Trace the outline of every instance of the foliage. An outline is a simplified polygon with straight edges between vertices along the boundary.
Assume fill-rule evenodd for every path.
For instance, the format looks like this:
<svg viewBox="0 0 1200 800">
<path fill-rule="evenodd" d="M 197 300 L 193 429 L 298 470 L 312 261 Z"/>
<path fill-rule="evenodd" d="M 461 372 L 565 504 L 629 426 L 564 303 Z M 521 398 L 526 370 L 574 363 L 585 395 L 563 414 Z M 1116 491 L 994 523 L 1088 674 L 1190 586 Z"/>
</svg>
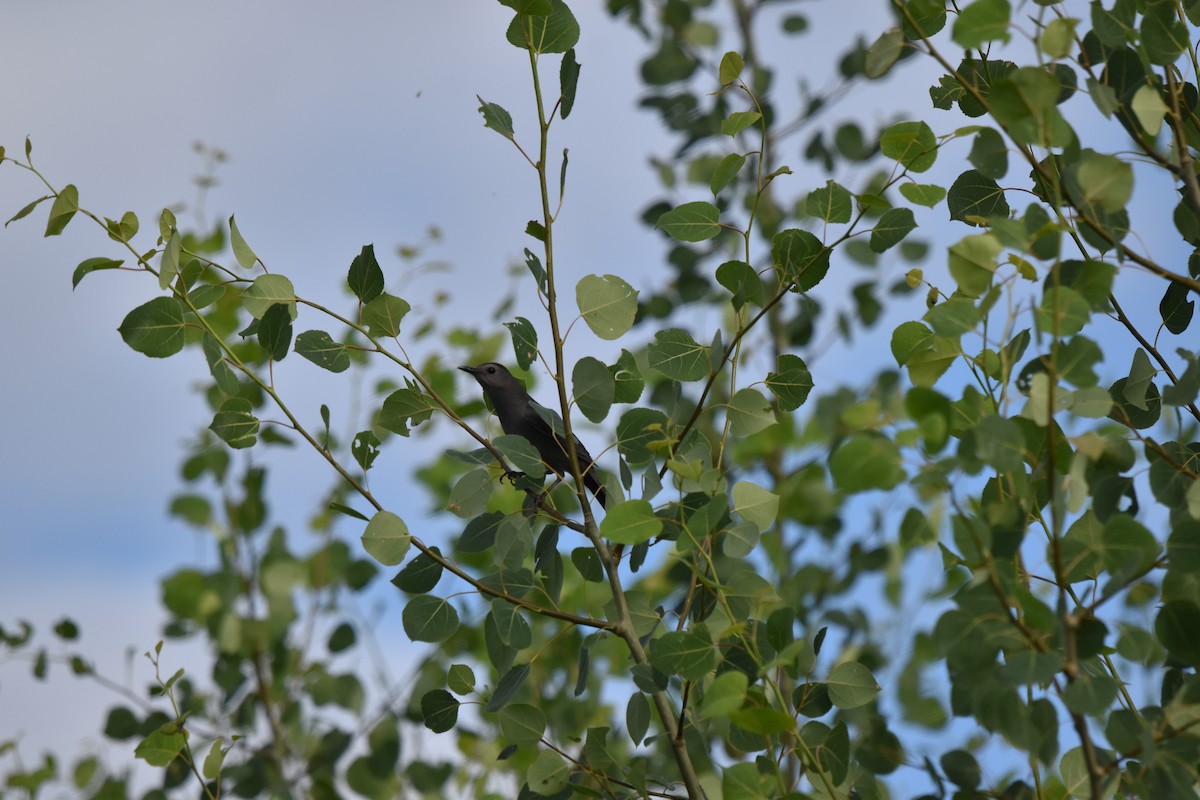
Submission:
<svg viewBox="0 0 1200 800">
<path fill-rule="evenodd" d="M 525 260 L 546 318 L 508 321 L 516 363 L 548 371 L 568 442 L 579 413 L 611 432 L 609 506 L 602 518 L 578 478 L 545 489 L 527 443 L 475 430 L 482 402 L 454 400 L 455 372 L 440 359 L 410 361 L 404 343 L 444 331 L 407 332 L 409 302 L 395 296 L 370 245 L 351 260 L 349 311 L 301 297 L 286 277 L 268 272 L 230 218 L 234 266 L 221 263 L 224 237 L 187 234 L 167 210 L 148 234 L 131 211 L 114 220 L 85 209 L 74 186 L 52 187 L 25 156 L 0 158 L 45 183 L 50 212 L 45 233 L 55 236 L 82 213 L 127 251 L 85 260 L 72 281 L 109 268 L 145 272 L 164 294 L 129 312 L 119 333 L 134 350 L 159 359 L 199 346 L 209 367 L 212 425 L 185 465 L 185 477 L 222 497 L 216 505 L 199 490 L 175 498 L 174 513 L 212 531 L 218 565 L 180 570 L 163 583 L 168 638 L 204 637 L 214 652 L 208 686 L 195 667 L 158 683 L 148 700 L 113 710 L 104 731 L 163 772 L 162 796 L 192 778 L 206 793 L 393 796 L 460 792 L 470 796 L 887 797 L 919 785 L 955 797 L 1193 797 L 1200 757 L 1200 596 L 1195 555 L 1200 544 L 1200 356 L 1187 337 L 1200 284 L 1200 132 L 1194 39 L 1200 3 L 1165 0 L 1058 3 L 892 1 L 890 28 L 842 59 L 839 93 L 929 60 L 944 73 L 928 91 L 934 111 L 872 131 L 828 119 L 829 95 L 801 95 L 795 119 L 784 119 L 778 67 L 760 61 L 755 24 L 771 19 L 789 36 L 806 34 L 806 19 L 783 2 L 667 3 L 610 0 L 609 9 L 646 33 L 655 49 L 642 64 L 648 106 L 680 140 L 675 156 L 657 161 L 667 195 L 643 213 L 669 240 L 670 281 L 641 295 L 620 275 L 578 277 L 575 303 L 587 329 L 624 347 L 615 362 L 563 358 L 571 311 L 553 246 L 568 164 L 555 158 L 549 135 L 576 104 L 578 23 L 562 0 L 505 0 L 516 14 L 503 36 L 527 54 L 538 109 L 532 141 L 501 104 L 479 99 L 483 124 L 513 143 L 532 168 L 541 199 Z M 395 567 L 407 637 L 434 645 L 404 697 L 369 697 L 354 670 L 335 671 L 333 655 L 361 646 L 343 604 L 374 580 L 380 566 Z M 321 545 L 302 553 L 267 519 L 263 469 L 233 470 L 228 449 L 294 446 L 307 446 L 341 478 L 320 518 Z M 381 384 L 373 422 L 346 446 L 324 426 L 309 426 L 273 381 L 290 350 L 331 373 L 382 362 L 404 373 L 404 385 Z M 437 417 L 463 429 L 480 448 L 446 453 L 418 473 L 431 497 L 462 521 L 462 533 L 442 548 L 421 539 L 368 488 L 374 460 L 406 449 Z M 848 386 L 813 385 L 823 330 L 870 350 L 886 338 L 895 363 Z M 457 737 L 457 761 L 400 756 L 416 724 Z M 1136 234 L 1139 209 L 1172 207 L 1178 241 L 1149 243 Z M 86 796 L 127 797 L 122 780 L 83 760 L 73 778 Z M 463 331 L 443 345 L 471 364 L 497 358 L 497 337 Z M 803 156 L 829 175 L 806 183 L 777 155 L 807 130 Z M 50 760 L 39 770 L 10 772 L 9 786 L 34 792 L 57 773 Z M 28 626 L 3 634 L 11 651 L 35 648 Z M 739 45 L 723 53 L 714 43 L 726 13 Z M 368 560 L 334 533 L 357 525 Z M 547 62 L 559 65 L 559 90 L 547 90 Z M 323 647 L 300 630 L 329 627 Z M 846 288 L 853 263 L 870 277 Z M 35 671 L 46 672 L 45 650 L 32 650 Z M 889 281 L 888 266 L 922 264 Z M 949 227 L 932 222 L 943 201 Z"/>
</svg>

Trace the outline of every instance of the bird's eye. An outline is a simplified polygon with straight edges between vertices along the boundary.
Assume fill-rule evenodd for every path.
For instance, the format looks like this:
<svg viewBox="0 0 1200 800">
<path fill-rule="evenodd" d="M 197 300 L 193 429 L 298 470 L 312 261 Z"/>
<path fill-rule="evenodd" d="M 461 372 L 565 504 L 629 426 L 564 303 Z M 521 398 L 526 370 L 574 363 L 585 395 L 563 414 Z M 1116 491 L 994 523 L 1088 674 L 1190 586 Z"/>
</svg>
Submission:
<svg viewBox="0 0 1200 800">
<path fill-rule="evenodd" d="M 488 374 L 495 374 L 496 371 L 495 368 L 490 366 L 487 370 Z"/>
</svg>

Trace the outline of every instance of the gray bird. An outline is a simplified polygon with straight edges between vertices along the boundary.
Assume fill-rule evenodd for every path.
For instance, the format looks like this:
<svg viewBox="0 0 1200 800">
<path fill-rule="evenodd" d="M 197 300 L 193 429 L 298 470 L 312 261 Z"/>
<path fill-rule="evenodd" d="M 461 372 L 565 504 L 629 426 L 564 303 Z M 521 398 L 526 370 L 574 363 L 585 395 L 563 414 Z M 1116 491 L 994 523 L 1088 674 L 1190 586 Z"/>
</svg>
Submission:
<svg viewBox="0 0 1200 800">
<path fill-rule="evenodd" d="M 540 405 L 529 395 L 522 383 L 501 364 L 491 362 L 475 366 L 460 366 L 459 369 L 470 374 L 476 379 L 491 402 L 502 428 L 506 434 L 522 436 L 531 443 L 549 469 L 561 477 L 571 476 L 570 459 L 561 434 L 556 432 L 539 412 Z M 593 459 L 577 437 L 573 437 L 578 461 L 585 485 L 594 495 L 603 508 L 606 503 L 606 491 L 593 466 Z"/>
</svg>

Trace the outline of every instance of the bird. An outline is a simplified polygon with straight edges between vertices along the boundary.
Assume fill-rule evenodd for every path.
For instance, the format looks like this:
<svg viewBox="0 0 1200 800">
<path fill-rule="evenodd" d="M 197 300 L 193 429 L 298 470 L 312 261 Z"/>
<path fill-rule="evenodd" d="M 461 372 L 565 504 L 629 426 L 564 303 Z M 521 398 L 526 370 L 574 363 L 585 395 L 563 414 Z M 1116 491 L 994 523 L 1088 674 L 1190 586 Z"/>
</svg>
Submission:
<svg viewBox="0 0 1200 800">
<path fill-rule="evenodd" d="M 529 394 L 521 381 L 511 374 L 505 366 L 493 361 L 476 366 L 460 365 L 459 369 L 473 376 L 491 402 L 502 428 L 506 434 L 522 436 L 532 444 L 547 467 L 561 478 L 572 475 L 569 455 L 561 435 L 555 431 L 539 411 L 540 406 Z M 606 489 L 599 479 L 591 456 L 578 438 L 573 436 L 578 464 L 586 488 L 592 492 L 603 508 L 606 504 L 607 496 Z"/>
</svg>

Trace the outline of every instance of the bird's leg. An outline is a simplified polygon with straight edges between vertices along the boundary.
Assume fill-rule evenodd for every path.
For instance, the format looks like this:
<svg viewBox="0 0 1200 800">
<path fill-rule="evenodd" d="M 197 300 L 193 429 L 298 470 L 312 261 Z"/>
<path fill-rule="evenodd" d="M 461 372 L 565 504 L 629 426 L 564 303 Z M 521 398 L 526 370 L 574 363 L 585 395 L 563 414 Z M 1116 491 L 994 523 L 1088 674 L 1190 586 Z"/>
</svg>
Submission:
<svg viewBox="0 0 1200 800">
<path fill-rule="evenodd" d="M 508 480 L 515 487 L 518 480 L 525 477 L 525 473 L 517 470 L 506 470 L 499 480 Z"/>
</svg>

